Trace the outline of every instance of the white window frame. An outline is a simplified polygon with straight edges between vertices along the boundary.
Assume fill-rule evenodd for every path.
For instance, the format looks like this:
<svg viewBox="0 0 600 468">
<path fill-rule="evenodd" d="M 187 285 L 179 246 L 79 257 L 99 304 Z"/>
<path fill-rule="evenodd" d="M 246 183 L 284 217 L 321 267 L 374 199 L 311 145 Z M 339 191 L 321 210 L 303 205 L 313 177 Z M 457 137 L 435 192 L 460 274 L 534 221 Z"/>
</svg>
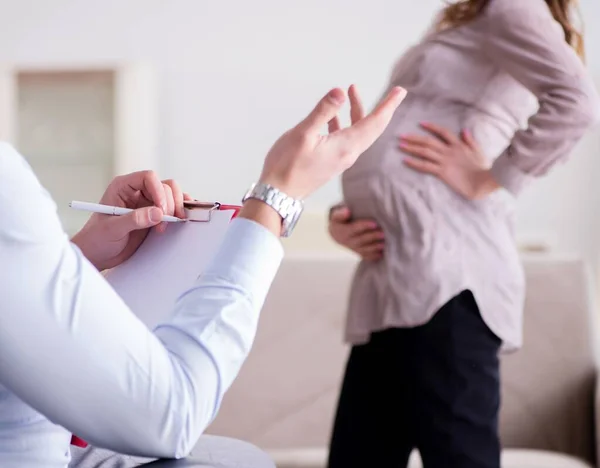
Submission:
<svg viewBox="0 0 600 468">
<path fill-rule="evenodd" d="M 68 72 L 83 72 L 106 71 L 114 73 L 115 83 L 114 121 L 115 125 L 114 159 L 113 164 L 114 172 L 113 176 L 146 169 L 159 170 L 158 136 L 157 80 L 153 69 L 149 65 L 141 63 L 119 64 L 76 64 L 61 63 L 57 64 L 0 64 L 0 140 L 15 144 L 18 132 L 17 124 L 18 120 L 17 109 L 18 84 L 17 77 L 19 73 Z"/>
</svg>

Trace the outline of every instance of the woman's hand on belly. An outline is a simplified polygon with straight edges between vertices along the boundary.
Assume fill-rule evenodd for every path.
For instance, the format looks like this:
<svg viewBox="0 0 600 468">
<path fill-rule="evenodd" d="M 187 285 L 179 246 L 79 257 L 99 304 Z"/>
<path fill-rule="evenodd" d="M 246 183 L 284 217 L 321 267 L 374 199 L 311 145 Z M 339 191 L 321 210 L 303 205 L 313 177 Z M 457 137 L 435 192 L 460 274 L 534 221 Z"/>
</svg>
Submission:
<svg viewBox="0 0 600 468">
<path fill-rule="evenodd" d="M 342 206 L 333 208 L 330 214 L 329 225 L 329 232 L 332 238 L 339 244 L 357 253 L 363 260 L 370 261 L 379 261 L 383 257 L 384 243 L 384 237 L 383 232 L 375 221 L 366 219 L 357 220 L 353 220 L 349 208 Z"/>
<path fill-rule="evenodd" d="M 467 199 L 472 200 L 484 198 L 501 187 L 493 178 L 489 169 L 489 163 L 469 132 L 464 129 L 459 138 L 446 128 L 423 122 L 422 127 L 434 136 L 425 136 L 413 134 L 400 136 L 400 149 L 409 154 L 404 161 L 407 166 L 417 171 L 433 175 L 439 178 L 460 195 Z"/>
</svg>

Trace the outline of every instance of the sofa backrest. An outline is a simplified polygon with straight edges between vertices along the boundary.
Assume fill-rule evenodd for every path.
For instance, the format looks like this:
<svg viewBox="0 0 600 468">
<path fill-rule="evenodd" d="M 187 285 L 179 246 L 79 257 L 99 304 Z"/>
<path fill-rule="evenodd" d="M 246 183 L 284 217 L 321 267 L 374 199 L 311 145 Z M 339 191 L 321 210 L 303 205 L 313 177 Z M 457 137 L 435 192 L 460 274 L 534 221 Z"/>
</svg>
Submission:
<svg viewBox="0 0 600 468">
<path fill-rule="evenodd" d="M 501 414 L 501 431 L 503 443 L 508 447 L 547 449 L 574 455 L 591 462 L 595 461 L 594 399 L 596 375 L 596 311 L 594 305 L 590 276 L 584 263 L 576 259 L 542 258 L 525 261 L 527 284 L 524 331 L 524 347 L 516 353 L 504 356 L 502 362 L 503 402 Z"/>
<path fill-rule="evenodd" d="M 354 257 L 337 254 L 330 255 L 287 256 L 275 281 L 263 310 L 255 345 L 247 362 L 225 398 L 220 413 L 208 432 L 245 439 L 265 449 L 283 449 L 327 446 L 341 378 L 348 350 L 342 343 L 345 311 L 350 281 L 356 264 Z M 555 450 L 593 460 L 594 454 L 593 410 L 595 371 L 595 359 L 592 336 L 589 277 L 583 263 L 575 259 L 533 258 L 525 260 L 528 289 L 525 317 L 525 345 L 523 350 L 502 358 L 503 396 L 501 431 L 504 446 Z"/>
</svg>

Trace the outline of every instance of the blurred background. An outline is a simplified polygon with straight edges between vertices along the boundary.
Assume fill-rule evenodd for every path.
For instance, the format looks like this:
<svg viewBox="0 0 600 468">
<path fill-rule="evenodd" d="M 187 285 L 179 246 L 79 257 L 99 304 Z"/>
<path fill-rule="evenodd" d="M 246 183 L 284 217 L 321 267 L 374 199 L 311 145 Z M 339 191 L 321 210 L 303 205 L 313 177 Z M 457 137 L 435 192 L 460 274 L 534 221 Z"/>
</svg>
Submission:
<svg viewBox="0 0 600 468">
<path fill-rule="evenodd" d="M 236 204 L 259 173 L 265 154 L 280 134 L 299 121 L 329 88 L 357 83 L 366 105 L 371 107 L 385 88 L 393 62 L 422 35 L 443 0 L 257 0 L 251 1 L 159 0 L 0 0 L 0 139 L 9 141 L 19 148 L 56 200 L 65 229 L 74 234 L 88 216 L 68 209 L 69 200 L 97 201 L 113 175 L 141 169 L 156 169 L 162 178 L 176 178 L 185 190 L 198 199 Z M 568 162 L 526 191 L 519 201 L 517 237 L 524 254 L 528 283 L 526 317 L 527 347 L 505 366 L 509 391 L 502 435 L 510 447 L 544 448 L 577 455 L 589 460 L 595 459 L 594 401 L 596 376 L 596 311 L 590 298 L 599 292 L 598 282 L 584 272 L 600 268 L 600 128 L 592 129 Z M 268 300 L 252 355 L 230 392 L 211 431 L 245 439 L 271 451 L 280 468 L 322 468 L 339 381 L 347 350 L 341 341 L 346 299 L 355 260 L 335 247 L 326 234 L 326 210 L 341 199 L 339 181 L 334 181 L 307 200 L 307 210 L 294 236 L 285 243 L 289 253 Z M 600 3 L 596 0 L 581 0 L 589 68 L 600 86 Z M 532 465 L 517 464 L 509 466 L 552 466 L 538 461 Z"/>
<path fill-rule="evenodd" d="M 97 199 L 112 174 L 143 168 L 154 168 L 165 178 L 175 178 L 196 198 L 236 203 L 258 175 L 264 155 L 276 137 L 304 116 L 322 94 L 332 87 L 357 83 L 367 105 L 371 106 L 383 90 L 395 59 L 418 38 L 443 2 L 439 0 L 372 0 L 368 1 L 308 0 L 297 2 L 270 0 L 215 2 L 196 0 L 21 0 L 17 1 L 0 0 L 0 138 L 14 142 L 24 153 L 59 202 L 59 208 L 67 229 L 74 232 L 86 218 L 84 213 L 70 213 L 65 204 L 72 199 Z M 583 141 L 569 162 L 526 192 L 520 203 L 518 236 L 525 249 L 551 248 L 561 252 L 581 252 L 594 258 L 594 268 L 600 253 L 600 183 L 600 132 L 595 131 Z M 308 210 L 315 216 L 306 216 L 289 248 L 308 249 L 333 248 L 324 233 L 323 212 L 340 198 L 339 182 L 335 181 L 308 200 Z M 581 0 L 581 9 L 586 25 L 587 55 L 590 69 L 600 79 L 600 5 L 596 0 Z"/>
</svg>

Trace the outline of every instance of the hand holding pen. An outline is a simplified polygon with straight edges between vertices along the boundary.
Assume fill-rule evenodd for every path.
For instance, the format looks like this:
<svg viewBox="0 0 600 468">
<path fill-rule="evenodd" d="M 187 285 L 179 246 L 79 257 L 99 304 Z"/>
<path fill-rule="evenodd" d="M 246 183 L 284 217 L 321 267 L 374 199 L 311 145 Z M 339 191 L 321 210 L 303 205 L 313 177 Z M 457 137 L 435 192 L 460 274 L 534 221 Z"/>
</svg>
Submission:
<svg viewBox="0 0 600 468">
<path fill-rule="evenodd" d="M 147 236 L 150 228 L 154 228 L 161 232 L 165 230 L 169 223 L 184 221 L 185 215 L 183 202 L 191 197 L 184 195 L 177 183 L 171 180 L 161 181 L 154 171 L 142 171 L 116 177 L 107 188 L 99 203 L 71 202 L 72 208 L 85 210 L 94 213 L 84 227 L 73 237 L 72 242 L 78 246 L 89 261 L 100 270 L 112 268 L 132 256 Z"/>
</svg>

